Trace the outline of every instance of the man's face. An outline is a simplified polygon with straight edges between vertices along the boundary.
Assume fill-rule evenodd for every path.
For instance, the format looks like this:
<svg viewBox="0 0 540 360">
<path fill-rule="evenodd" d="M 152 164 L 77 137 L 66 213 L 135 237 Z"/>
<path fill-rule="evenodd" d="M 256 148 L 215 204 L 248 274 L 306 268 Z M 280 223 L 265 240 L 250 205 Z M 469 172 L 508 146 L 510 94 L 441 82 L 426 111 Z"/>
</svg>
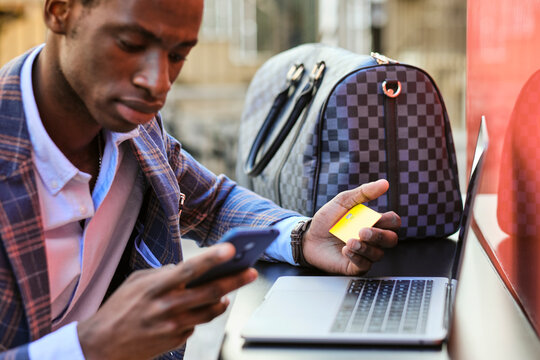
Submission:
<svg viewBox="0 0 540 360">
<path fill-rule="evenodd" d="M 164 104 L 168 92 L 172 84 L 177 77 L 191 48 L 195 45 L 202 16 L 203 0 L 100 0 L 96 5 L 86 8 L 76 1 L 70 16 L 71 24 L 69 30 L 60 43 L 59 52 L 60 70 L 76 95 L 82 102 L 94 120 L 104 127 L 114 131 L 128 131 L 140 124 L 148 122 Z"/>
</svg>

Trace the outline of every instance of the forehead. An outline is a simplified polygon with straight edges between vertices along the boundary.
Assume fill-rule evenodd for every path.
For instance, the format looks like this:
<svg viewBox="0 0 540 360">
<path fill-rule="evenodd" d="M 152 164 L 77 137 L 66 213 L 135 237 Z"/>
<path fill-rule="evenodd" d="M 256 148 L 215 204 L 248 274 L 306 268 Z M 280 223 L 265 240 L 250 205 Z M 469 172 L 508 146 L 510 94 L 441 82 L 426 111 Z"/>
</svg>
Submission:
<svg viewBox="0 0 540 360">
<path fill-rule="evenodd" d="M 97 26 L 124 26 L 128 25 L 133 26 L 139 26 L 151 32 L 157 37 L 174 41 L 192 40 L 196 39 L 202 17 L 203 7 L 203 0 L 94 0 L 95 4 L 86 8 L 83 17 L 90 24 Z"/>
</svg>

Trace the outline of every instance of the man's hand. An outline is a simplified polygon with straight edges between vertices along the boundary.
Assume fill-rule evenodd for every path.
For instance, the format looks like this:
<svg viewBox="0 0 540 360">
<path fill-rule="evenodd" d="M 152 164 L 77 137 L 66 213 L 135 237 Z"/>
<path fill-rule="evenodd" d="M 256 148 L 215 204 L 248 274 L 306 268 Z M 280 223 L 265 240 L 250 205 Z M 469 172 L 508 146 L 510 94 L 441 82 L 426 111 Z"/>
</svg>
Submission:
<svg viewBox="0 0 540 360">
<path fill-rule="evenodd" d="M 388 189 L 389 185 L 386 180 L 377 180 L 379 181 L 364 184 L 354 189 L 342 192 L 317 211 L 313 218 L 312 223 L 305 235 L 303 246 L 303 253 L 307 262 L 316 267 L 328 272 L 349 275 L 359 275 L 369 270 L 373 262 L 380 260 L 384 253 L 383 249 L 392 247 L 397 244 L 397 236 L 395 232 L 401 225 L 401 221 L 398 215 L 393 212 L 385 212 L 373 228 L 359 229 L 359 239 L 350 239 L 345 243 L 329 233 L 329 229 L 353 206 L 375 199 L 385 193 Z"/>
<path fill-rule="evenodd" d="M 232 258 L 235 251 L 232 244 L 220 244 L 212 247 L 201 255 L 176 265 L 170 265 L 157 269 L 139 271 L 132 274 L 126 281 L 91 318 L 78 324 L 78 333 L 81 346 L 86 359 L 148 359 L 181 346 L 193 332 L 195 325 L 208 322 L 225 311 L 229 303 L 224 295 L 256 279 L 257 271 L 251 268 L 234 275 L 215 280 L 186 290 L 185 285 L 211 268 Z"/>
</svg>

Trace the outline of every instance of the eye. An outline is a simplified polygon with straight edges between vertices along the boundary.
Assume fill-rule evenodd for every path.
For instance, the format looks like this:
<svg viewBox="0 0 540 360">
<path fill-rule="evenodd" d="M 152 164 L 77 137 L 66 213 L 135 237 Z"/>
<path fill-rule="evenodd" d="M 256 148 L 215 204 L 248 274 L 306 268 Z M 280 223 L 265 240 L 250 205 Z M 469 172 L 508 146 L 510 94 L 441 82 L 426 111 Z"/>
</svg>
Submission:
<svg viewBox="0 0 540 360">
<path fill-rule="evenodd" d="M 117 42 L 120 48 L 125 51 L 128 52 L 136 52 L 144 50 L 145 46 L 145 45 L 138 43 L 126 40 L 127 39 L 118 39 Z"/>
<path fill-rule="evenodd" d="M 183 55 L 178 53 L 171 53 L 168 55 L 171 62 L 174 63 L 179 63 L 183 61 L 186 61 L 186 56 Z"/>
</svg>

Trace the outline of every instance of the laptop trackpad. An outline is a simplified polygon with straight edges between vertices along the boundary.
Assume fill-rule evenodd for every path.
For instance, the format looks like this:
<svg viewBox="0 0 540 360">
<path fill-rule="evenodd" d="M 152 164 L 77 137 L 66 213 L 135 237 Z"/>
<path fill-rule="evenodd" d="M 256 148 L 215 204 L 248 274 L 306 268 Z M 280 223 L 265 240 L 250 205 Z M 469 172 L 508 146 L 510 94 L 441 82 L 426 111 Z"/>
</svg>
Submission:
<svg viewBox="0 0 540 360">
<path fill-rule="evenodd" d="M 270 291 L 270 293 L 263 303 L 255 312 L 244 329 L 244 333 L 249 334 L 263 333 L 270 337 L 273 334 L 278 337 L 289 334 L 294 335 L 298 335 L 321 334 L 321 329 L 325 332 L 329 331 L 336 313 L 343 292 L 317 291 L 304 290 L 296 291 L 292 290 L 282 291 Z"/>
</svg>

